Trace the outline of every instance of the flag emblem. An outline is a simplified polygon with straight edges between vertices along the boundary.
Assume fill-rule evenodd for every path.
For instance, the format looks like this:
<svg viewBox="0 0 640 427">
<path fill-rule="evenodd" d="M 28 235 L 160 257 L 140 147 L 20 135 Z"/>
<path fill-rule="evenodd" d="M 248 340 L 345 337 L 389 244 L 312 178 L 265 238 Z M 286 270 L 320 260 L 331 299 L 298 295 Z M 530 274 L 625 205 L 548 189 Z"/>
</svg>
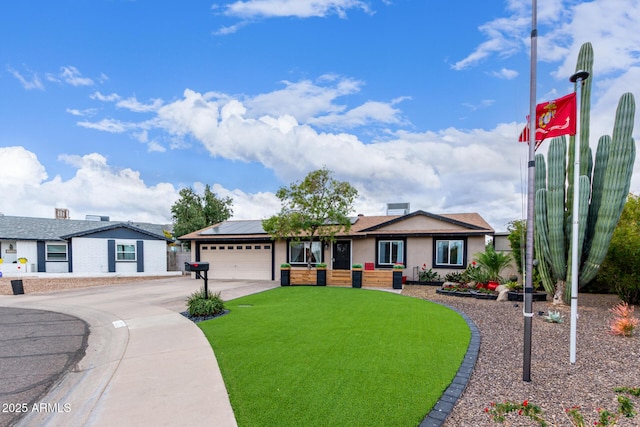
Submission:
<svg viewBox="0 0 640 427">
<path fill-rule="evenodd" d="M 565 96 L 549 102 L 538 104 L 536 107 L 536 148 L 541 144 L 544 139 L 564 135 L 575 135 L 576 131 L 576 94 L 572 93 Z M 529 125 L 527 116 L 527 124 L 519 137 L 519 142 L 529 142 Z"/>
</svg>

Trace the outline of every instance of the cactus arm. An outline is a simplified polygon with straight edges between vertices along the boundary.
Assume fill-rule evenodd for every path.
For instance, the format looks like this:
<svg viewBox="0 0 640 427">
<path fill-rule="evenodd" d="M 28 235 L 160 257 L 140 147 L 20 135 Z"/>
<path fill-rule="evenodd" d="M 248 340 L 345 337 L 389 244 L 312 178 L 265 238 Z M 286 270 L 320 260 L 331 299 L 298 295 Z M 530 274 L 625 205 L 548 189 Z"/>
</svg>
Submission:
<svg viewBox="0 0 640 427">
<path fill-rule="evenodd" d="M 611 140 L 611 136 L 605 135 L 599 138 L 596 152 L 595 164 L 592 181 L 592 193 L 586 235 L 586 240 L 584 248 L 585 251 L 590 251 L 592 241 L 596 222 L 599 209 L 601 204 L 605 174 L 609 156 L 609 151 Z"/>
<path fill-rule="evenodd" d="M 554 138 L 551 142 L 548 153 L 548 191 L 546 196 L 547 208 L 549 259 L 555 280 L 564 280 L 566 277 L 566 263 L 567 257 L 565 239 L 565 210 L 564 206 L 565 200 L 565 186 L 566 166 L 565 162 L 566 154 L 566 141 L 564 137 L 559 138 Z"/>
<path fill-rule="evenodd" d="M 603 184 L 603 194 L 594 230 L 590 251 L 580 274 L 580 286 L 584 286 L 594 278 L 606 254 L 613 233 L 621 214 L 622 207 L 627 196 L 635 155 L 635 143 L 632 137 L 635 111 L 635 102 L 632 93 L 624 93 L 620 99 L 617 110 L 608 161 Z"/>
<path fill-rule="evenodd" d="M 547 189 L 539 189 L 535 195 L 535 235 L 534 243 L 536 255 L 538 262 L 537 268 L 541 278 L 543 286 L 546 292 L 553 295 L 555 291 L 555 283 L 551 276 L 551 272 L 548 263 L 549 257 L 548 228 L 546 215 L 547 209 L 546 201 Z"/>
<path fill-rule="evenodd" d="M 579 263 L 583 253 L 583 244 L 587 225 L 589 205 L 589 199 L 591 191 L 589 178 L 586 176 L 581 176 L 579 179 L 579 200 L 578 239 L 578 246 L 577 250 Z M 571 300 L 571 294 L 572 288 L 569 286 L 565 286 L 563 298 L 565 303 L 569 304 Z M 572 279 L 571 275 L 572 275 L 570 258 L 567 261 L 569 267 L 566 282 L 571 283 Z M 572 244 L 568 255 L 571 256 L 573 249 Z"/>
</svg>

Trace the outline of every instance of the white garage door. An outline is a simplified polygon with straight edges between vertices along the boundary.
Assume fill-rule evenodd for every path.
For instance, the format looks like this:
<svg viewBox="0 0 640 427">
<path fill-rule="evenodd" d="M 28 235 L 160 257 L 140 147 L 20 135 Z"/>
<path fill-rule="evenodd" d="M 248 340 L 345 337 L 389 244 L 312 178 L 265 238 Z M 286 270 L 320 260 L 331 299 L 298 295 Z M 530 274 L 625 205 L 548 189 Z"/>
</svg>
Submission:
<svg viewBox="0 0 640 427">
<path fill-rule="evenodd" d="M 272 276 L 272 243 L 246 243 L 240 244 L 236 243 L 232 244 L 205 244 L 200 247 L 200 257 L 202 262 L 209 262 L 210 266 L 208 277 L 214 279 L 238 279 L 261 280 L 271 280 Z"/>
</svg>

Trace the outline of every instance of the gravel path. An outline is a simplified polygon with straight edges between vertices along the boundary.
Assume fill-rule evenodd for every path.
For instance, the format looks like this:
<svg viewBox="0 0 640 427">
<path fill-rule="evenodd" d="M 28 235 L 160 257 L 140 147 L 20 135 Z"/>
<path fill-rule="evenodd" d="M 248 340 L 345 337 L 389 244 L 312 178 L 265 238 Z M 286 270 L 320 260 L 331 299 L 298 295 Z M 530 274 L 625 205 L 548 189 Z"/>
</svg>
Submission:
<svg viewBox="0 0 640 427">
<path fill-rule="evenodd" d="M 481 335 L 480 352 L 477 363 L 465 392 L 444 424 L 445 427 L 470 427 L 494 425 L 484 410 L 491 402 L 516 401 L 522 402 L 526 399 L 542 408 L 550 425 L 573 426 L 565 414 L 565 408 L 580 406 L 589 426 L 595 424 L 597 407 L 615 411 L 617 404 L 615 387 L 640 387 L 640 339 L 637 331 L 631 339 L 608 334 L 608 324 L 613 317 L 608 310 L 619 302 L 616 295 L 581 294 L 579 298 L 576 365 L 569 364 L 570 307 L 555 307 L 549 302 L 534 302 L 533 309 L 535 314 L 532 324 L 531 382 L 523 382 L 523 349 L 524 329 L 523 304 L 442 295 L 435 293 L 437 286 L 406 285 L 401 294 L 426 299 L 453 307 L 467 314 L 476 323 Z M 561 311 L 565 322 L 558 324 L 546 322 L 537 312 Z M 510 426 L 537 426 L 532 420 L 514 415 L 507 418 Z M 619 426 L 640 426 L 640 414 L 632 419 L 619 420 Z M 640 399 L 632 397 L 636 410 L 640 413 Z"/>
<path fill-rule="evenodd" d="M 23 278 L 17 277 L 5 278 L 7 277 L 0 278 L 0 295 L 13 295 L 11 280 L 22 280 L 25 294 L 38 293 L 89 287 L 109 285 L 117 285 L 157 279 L 166 279 L 168 276 L 140 276 L 136 277 L 132 276 L 127 277 L 121 276 L 122 277 L 72 278 L 39 278 L 27 277 Z"/>
</svg>

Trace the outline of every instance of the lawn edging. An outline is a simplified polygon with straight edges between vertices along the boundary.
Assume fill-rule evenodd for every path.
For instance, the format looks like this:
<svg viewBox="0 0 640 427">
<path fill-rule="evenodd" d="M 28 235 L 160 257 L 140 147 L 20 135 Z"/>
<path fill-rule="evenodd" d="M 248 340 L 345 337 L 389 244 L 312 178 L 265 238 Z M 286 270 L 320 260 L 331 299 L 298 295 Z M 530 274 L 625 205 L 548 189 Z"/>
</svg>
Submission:
<svg viewBox="0 0 640 427">
<path fill-rule="evenodd" d="M 454 378 L 441 397 L 424 419 L 419 425 L 419 427 L 440 427 L 452 411 L 457 401 L 462 395 L 469 381 L 477 360 L 480 348 L 481 338 L 479 330 L 476 325 L 466 314 L 455 308 L 432 301 L 434 304 L 439 304 L 456 312 L 466 321 L 471 333 L 471 337 L 467 351 L 463 360 Z"/>
</svg>

